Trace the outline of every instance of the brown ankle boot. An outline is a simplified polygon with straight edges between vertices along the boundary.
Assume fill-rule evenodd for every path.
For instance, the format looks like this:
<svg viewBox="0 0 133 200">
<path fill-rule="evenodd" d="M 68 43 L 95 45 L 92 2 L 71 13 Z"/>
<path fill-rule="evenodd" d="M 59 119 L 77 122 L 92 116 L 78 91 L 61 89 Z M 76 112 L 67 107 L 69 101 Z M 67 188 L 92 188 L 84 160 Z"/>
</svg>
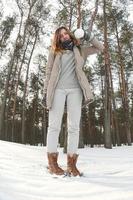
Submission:
<svg viewBox="0 0 133 200">
<path fill-rule="evenodd" d="M 76 166 L 78 155 L 77 154 L 69 155 L 68 153 L 67 158 L 67 173 L 70 175 L 75 176 L 79 175 L 80 177 L 82 175 L 79 171 Z"/>
<path fill-rule="evenodd" d="M 62 175 L 64 174 L 64 170 L 58 166 L 57 160 L 58 158 L 58 153 L 47 153 L 48 161 L 48 165 L 49 163 L 48 169 L 51 174 Z"/>
</svg>

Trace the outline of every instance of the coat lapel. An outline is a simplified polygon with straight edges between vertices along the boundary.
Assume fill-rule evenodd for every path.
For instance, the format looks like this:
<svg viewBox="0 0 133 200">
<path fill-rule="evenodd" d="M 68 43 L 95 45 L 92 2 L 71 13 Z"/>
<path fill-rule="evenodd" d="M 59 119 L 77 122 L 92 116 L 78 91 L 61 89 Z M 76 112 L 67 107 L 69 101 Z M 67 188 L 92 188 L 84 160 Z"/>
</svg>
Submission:
<svg viewBox="0 0 133 200">
<path fill-rule="evenodd" d="M 59 66 L 62 53 L 59 53 L 55 56 L 54 65 Z"/>
</svg>

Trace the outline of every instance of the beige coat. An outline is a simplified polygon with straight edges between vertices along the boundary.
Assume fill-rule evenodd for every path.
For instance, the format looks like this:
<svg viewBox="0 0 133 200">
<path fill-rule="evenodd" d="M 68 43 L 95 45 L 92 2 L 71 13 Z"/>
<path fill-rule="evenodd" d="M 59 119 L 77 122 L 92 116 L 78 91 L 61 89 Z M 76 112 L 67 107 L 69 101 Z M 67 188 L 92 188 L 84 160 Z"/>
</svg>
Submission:
<svg viewBox="0 0 133 200">
<path fill-rule="evenodd" d="M 91 42 L 91 44 L 94 46 L 86 45 L 82 45 L 80 46 L 80 50 L 75 46 L 73 50 L 74 51 L 76 67 L 75 68 L 78 80 L 83 92 L 84 96 L 84 101 L 85 103 L 92 100 L 93 98 L 93 94 L 91 90 L 90 85 L 88 82 L 88 80 L 83 70 L 82 69 L 88 56 L 89 55 L 97 53 L 101 51 L 103 51 L 103 46 L 98 40 L 94 38 Z M 46 77 L 44 85 L 44 91 L 47 92 L 47 96 L 46 101 L 47 105 L 47 109 L 50 109 L 52 106 L 53 99 L 56 86 L 58 82 L 61 69 L 60 68 L 60 62 L 62 54 L 63 53 L 59 53 L 55 55 L 53 51 L 51 50 L 49 53 L 47 66 L 46 71 Z"/>
</svg>

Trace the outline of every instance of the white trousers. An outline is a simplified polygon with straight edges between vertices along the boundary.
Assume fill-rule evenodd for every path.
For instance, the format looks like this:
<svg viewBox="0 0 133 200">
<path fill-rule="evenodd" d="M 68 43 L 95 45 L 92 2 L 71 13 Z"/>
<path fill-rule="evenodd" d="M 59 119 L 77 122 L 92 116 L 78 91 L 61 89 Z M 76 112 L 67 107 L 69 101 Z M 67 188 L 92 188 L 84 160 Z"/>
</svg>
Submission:
<svg viewBox="0 0 133 200">
<path fill-rule="evenodd" d="M 47 143 L 47 152 L 51 153 L 56 152 L 57 152 L 57 150 L 59 135 L 61 128 L 62 119 L 64 111 L 65 101 L 67 102 L 67 120 L 68 134 L 67 149 L 67 153 L 74 154 L 72 153 L 77 153 L 79 138 L 80 121 L 81 115 L 82 98 L 83 98 L 82 90 L 79 88 L 74 88 L 72 89 L 56 89 L 55 92 L 52 107 L 49 111 L 49 122 L 48 126 Z"/>
</svg>

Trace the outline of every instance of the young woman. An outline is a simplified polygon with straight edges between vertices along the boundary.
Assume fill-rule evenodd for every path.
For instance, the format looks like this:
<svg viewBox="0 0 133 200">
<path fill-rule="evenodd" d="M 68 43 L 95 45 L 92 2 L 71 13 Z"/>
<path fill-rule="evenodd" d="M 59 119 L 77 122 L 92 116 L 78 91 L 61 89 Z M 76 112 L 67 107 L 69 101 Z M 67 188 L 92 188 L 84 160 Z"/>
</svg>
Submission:
<svg viewBox="0 0 133 200">
<path fill-rule="evenodd" d="M 57 147 L 58 141 L 64 109 L 65 101 L 67 106 L 67 124 L 68 130 L 67 153 L 67 173 L 74 176 L 81 175 L 80 171 L 77 169 L 76 165 L 78 157 L 77 150 L 78 150 L 79 134 L 80 123 L 82 102 L 87 103 L 94 98 L 89 84 L 85 74 L 82 69 L 88 56 L 89 55 L 103 51 L 103 46 L 93 35 L 89 33 L 85 33 L 82 29 L 77 29 L 73 35 L 66 27 L 59 27 L 55 32 L 52 46 L 49 53 L 47 66 L 46 71 L 46 77 L 44 86 L 44 90 L 46 95 L 46 105 L 49 110 L 49 121 L 47 139 L 47 150 L 48 166 L 49 172 L 55 174 L 60 175 L 64 174 L 64 170 L 59 166 L 57 161 L 58 157 Z M 85 40 L 86 44 L 83 44 Z"/>
</svg>

